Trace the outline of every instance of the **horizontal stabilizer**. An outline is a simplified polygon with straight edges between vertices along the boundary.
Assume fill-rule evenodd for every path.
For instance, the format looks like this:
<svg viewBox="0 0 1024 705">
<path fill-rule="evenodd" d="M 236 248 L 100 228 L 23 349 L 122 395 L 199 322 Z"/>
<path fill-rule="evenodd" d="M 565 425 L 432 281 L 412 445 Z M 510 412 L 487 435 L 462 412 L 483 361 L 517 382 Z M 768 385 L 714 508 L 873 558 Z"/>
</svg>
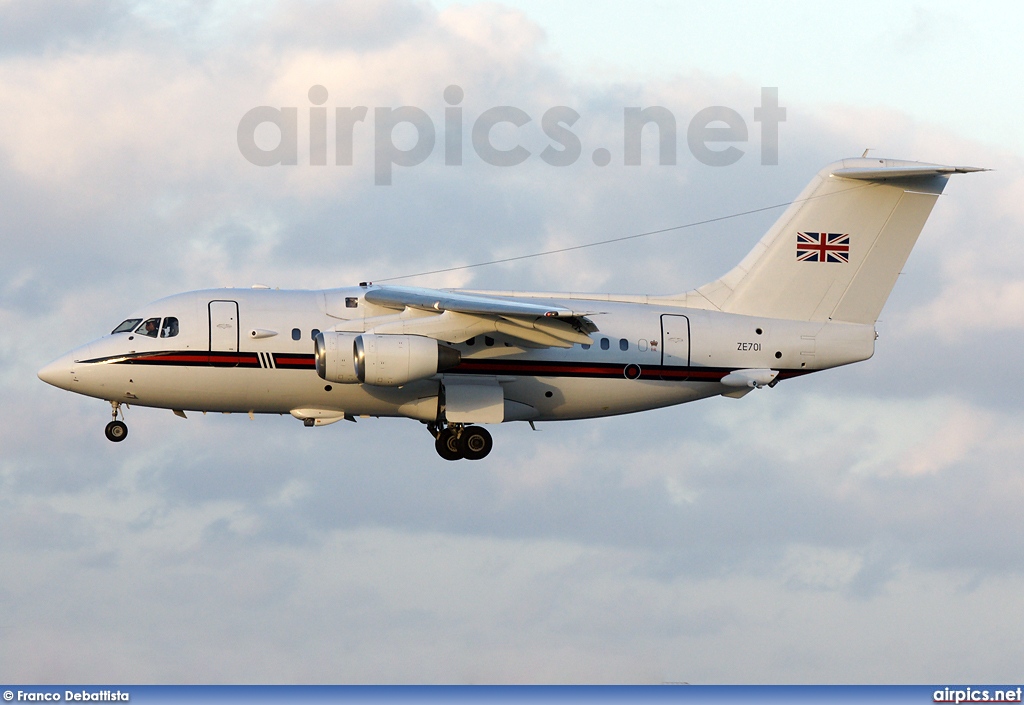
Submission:
<svg viewBox="0 0 1024 705">
<path fill-rule="evenodd" d="M 989 171 L 989 169 L 977 167 L 960 166 L 922 165 L 920 166 L 866 167 L 839 168 L 831 172 L 833 176 L 850 179 L 873 181 L 891 179 L 902 179 L 923 178 L 961 173 L 968 173 L 984 171 Z"/>
</svg>

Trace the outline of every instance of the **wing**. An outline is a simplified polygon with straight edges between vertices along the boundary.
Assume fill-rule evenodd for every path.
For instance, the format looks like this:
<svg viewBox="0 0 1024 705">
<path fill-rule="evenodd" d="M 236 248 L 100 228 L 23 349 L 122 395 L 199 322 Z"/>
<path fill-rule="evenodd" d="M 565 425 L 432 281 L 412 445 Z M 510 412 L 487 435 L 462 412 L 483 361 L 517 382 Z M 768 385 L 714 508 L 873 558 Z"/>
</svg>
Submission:
<svg viewBox="0 0 1024 705">
<path fill-rule="evenodd" d="M 497 332 L 512 338 L 528 347 L 570 347 L 574 344 L 592 344 L 589 334 L 599 329 L 587 316 L 596 312 L 578 311 L 549 303 L 461 293 L 457 291 L 385 286 L 371 288 L 364 295 L 365 302 L 396 312 L 361 320 L 365 332 L 421 335 L 456 344 L 478 335 Z"/>
<path fill-rule="evenodd" d="M 449 310 L 467 314 L 565 318 L 583 316 L 587 313 L 573 311 L 559 306 L 531 303 L 514 300 L 467 294 L 452 291 L 405 287 L 381 287 L 372 289 L 365 294 L 365 300 L 370 303 L 400 310 L 406 307 L 439 312 Z"/>
</svg>

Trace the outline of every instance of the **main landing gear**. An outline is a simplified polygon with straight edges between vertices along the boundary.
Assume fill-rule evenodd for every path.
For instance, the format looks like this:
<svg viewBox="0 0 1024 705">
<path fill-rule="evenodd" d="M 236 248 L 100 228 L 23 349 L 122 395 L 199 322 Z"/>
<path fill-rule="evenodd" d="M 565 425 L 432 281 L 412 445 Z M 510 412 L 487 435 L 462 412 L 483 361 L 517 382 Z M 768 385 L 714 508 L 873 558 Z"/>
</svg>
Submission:
<svg viewBox="0 0 1024 705">
<path fill-rule="evenodd" d="M 493 441 L 488 431 L 478 426 L 465 426 L 461 424 L 452 424 L 440 429 L 433 424 L 429 424 L 428 429 L 435 438 L 435 448 L 438 454 L 446 460 L 453 461 L 461 459 L 474 460 L 479 460 L 487 456 L 493 447 Z"/>
<path fill-rule="evenodd" d="M 128 436 L 128 426 L 122 421 L 117 419 L 121 404 L 116 401 L 111 401 L 113 420 L 106 425 L 105 430 L 105 434 L 107 439 L 113 442 L 121 442 Z M 123 419 L 123 411 L 121 415 Z"/>
</svg>

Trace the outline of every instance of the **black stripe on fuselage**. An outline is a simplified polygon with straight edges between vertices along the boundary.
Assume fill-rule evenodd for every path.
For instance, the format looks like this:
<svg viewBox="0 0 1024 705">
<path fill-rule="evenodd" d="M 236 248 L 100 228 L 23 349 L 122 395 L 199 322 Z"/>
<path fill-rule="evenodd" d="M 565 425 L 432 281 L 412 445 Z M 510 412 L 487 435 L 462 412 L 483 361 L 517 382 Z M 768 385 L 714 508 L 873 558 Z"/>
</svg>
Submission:
<svg viewBox="0 0 1024 705">
<path fill-rule="evenodd" d="M 279 369 L 315 369 L 314 355 L 286 353 L 248 353 L 193 351 L 162 351 L 150 353 L 136 353 L 79 361 L 83 363 L 99 363 L 167 366 L 263 368 Z"/>
<path fill-rule="evenodd" d="M 699 367 L 679 367 L 630 363 L 584 363 L 565 361 L 553 361 L 464 358 L 458 366 L 445 372 L 445 374 L 477 376 L 506 376 L 561 377 L 604 379 L 638 379 L 642 380 L 718 382 L 725 376 L 739 368 Z M 259 353 L 242 353 L 175 351 L 138 353 L 80 361 L 86 363 L 130 364 L 171 366 L 262 368 Z M 310 354 L 284 353 L 262 353 L 276 369 L 315 370 L 315 356 Z M 782 369 L 776 379 L 782 380 L 809 374 L 815 370 L 792 370 Z"/>
<path fill-rule="evenodd" d="M 258 354 L 254 353 L 177 351 L 163 351 L 152 353 L 136 353 L 79 361 L 85 363 L 128 364 L 135 365 L 221 367 L 262 368 Z"/>
<path fill-rule="evenodd" d="M 730 373 L 741 368 L 680 367 L 656 365 L 642 365 L 635 363 L 586 363 L 555 361 L 504 360 L 494 359 L 464 359 L 456 368 L 445 371 L 445 374 L 531 376 L 540 377 L 619 378 L 666 381 L 698 381 L 717 382 Z M 811 370 L 781 370 L 778 379 L 784 379 L 808 374 Z"/>
</svg>

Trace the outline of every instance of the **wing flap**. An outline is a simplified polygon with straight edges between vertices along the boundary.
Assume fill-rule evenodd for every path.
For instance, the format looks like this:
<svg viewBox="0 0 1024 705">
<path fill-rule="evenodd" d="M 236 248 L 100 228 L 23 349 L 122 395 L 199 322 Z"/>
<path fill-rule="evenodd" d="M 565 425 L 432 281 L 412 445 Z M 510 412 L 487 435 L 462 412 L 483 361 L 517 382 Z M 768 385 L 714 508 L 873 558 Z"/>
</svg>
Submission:
<svg viewBox="0 0 1024 705">
<path fill-rule="evenodd" d="M 567 342 L 566 347 L 571 347 L 571 344 L 593 344 L 590 336 L 573 327 L 569 322 L 561 320 L 541 319 L 524 319 L 507 316 L 503 318 L 519 327 L 540 333 Z"/>
<path fill-rule="evenodd" d="M 541 331 L 514 324 L 504 320 L 495 320 L 495 327 L 496 331 L 544 347 L 572 348 L 572 344 L 560 338 Z"/>
<path fill-rule="evenodd" d="M 373 319 L 365 319 L 363 332 L 371 332 L 379 334 L 419 335 L 436 339 L 449 343 L 460 343 L 472 337 L 495 331 L 493 321 L 485 317 L 446 311 L 439 314 L 419 314 L 415 317 L 406 318 L 395 315 Z"/>
</svg>

